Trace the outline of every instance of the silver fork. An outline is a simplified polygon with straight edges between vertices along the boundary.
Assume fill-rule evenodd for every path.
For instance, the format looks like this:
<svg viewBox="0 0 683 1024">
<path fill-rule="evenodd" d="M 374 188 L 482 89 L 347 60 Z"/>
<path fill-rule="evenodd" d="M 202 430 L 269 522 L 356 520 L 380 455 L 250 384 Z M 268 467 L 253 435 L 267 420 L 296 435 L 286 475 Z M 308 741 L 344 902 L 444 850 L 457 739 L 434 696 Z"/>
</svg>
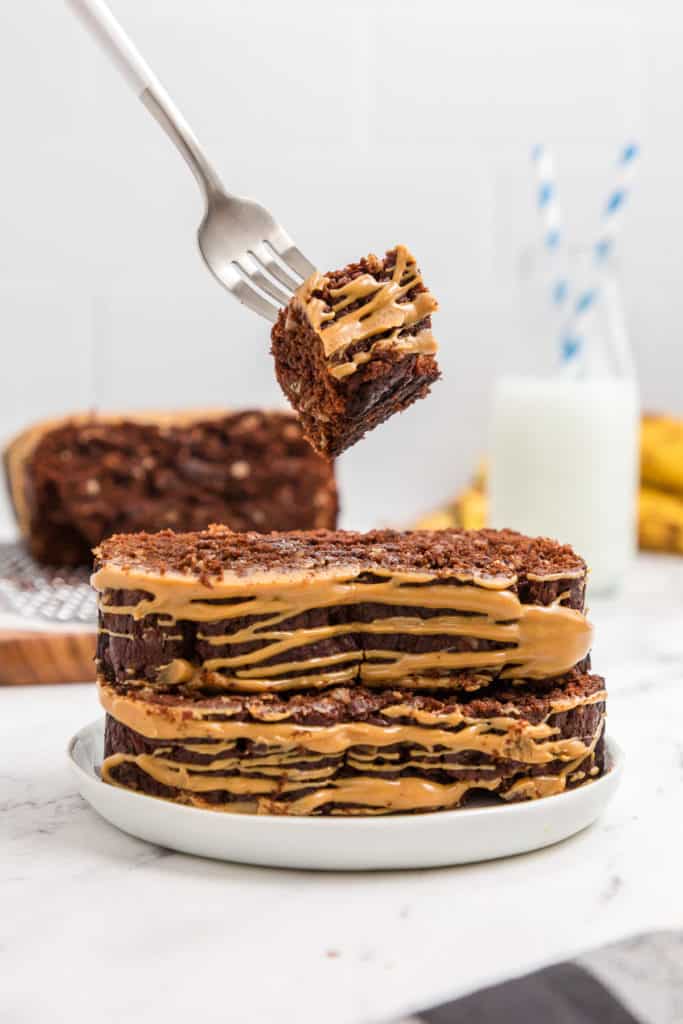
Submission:
<svg viewBox="0 0 683 1024">
<path fill-rule="evenodd" d="M 126 79 L 144 105 L 161 126 L 189 165 L 198 182 L 206 202 L 205 214 L 198 230 L 199 247 L 206 265 L 217 279 L 242 303 L 272 322 L 276 319 L 279 308 L 289 302 L 295 289 L 316 269 L 304 256 L 284 229 L 263 206 L 253 201 L 230 194 L 226 191 L 189 125 L 103 0 L 66 0 L 67 4 L 102 47 Z"/>
</svg>

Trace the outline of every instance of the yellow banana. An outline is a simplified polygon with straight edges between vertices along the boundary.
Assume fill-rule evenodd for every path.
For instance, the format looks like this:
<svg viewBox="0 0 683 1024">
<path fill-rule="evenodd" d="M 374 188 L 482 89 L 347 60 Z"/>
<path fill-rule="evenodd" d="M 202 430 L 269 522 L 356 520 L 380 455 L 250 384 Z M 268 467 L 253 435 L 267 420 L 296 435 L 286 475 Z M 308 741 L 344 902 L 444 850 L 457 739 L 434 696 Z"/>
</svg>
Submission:
<svg viewBox="0 0 683 1024">
<path fill-rule="evenodd" d="M 669 494 L 653 488 L 644 487 L 640 489 L 639 502 L 639 543 L 641 548 L 646 549 L 677 552 L 683 554 L 683 497 Z"/>
<path fill-rule="evenodd" d="M 647 415 L 643 417 L 641 435 L 641 481 L 643 485 L 656 488 L 683 496 L 683 420 L 665 416 Z"/>
</svg>

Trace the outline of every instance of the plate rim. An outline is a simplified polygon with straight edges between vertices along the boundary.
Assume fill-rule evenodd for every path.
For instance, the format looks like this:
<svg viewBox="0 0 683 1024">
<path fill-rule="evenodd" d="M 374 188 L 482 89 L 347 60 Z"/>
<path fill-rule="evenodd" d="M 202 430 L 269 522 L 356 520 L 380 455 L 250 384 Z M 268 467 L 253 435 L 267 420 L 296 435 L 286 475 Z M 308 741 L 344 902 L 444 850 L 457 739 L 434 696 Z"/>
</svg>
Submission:
<svg viewBox="0 0 683 1024">
<path fill-rule="evenodd" d="M 200 815 L 203 822 L 212 818 L 221 821 L 239 818 L 240 823 L 249 822 L 249 827 L 270 829 L 283 828 L 310 828 L 346 830 L 362 827 L 380 830 L 414 827 L 416 822 L 429 823 L 485 817 L 495 814 L 497 818 L 505 814 L 508 818 L 540 812 L 549 800 L 562 799 L 566 801 L 585 798 L 586 790 L 601 790 L 618 784 L 623 774 L 625 755 L 622 747 L 610 735 L 606 739 L 609 768 L 604 774 L 591 782 L 551 796 L 538 799 L 437 811 L 421 814 L 401 813 L 382 815 L 354 815 L 344 816 L 232 814 L 228 811 L 213 812 L 116 786 L 108 786 L 108 790 L 121 795 L 124 799 L 154 800 L 190 816 Z M 103 727 L 105 719 L 102 715 L 82 727 L 69 738 L 65 753 L 72 770 L 89 786 L 107 785 L 98 775 L 83 768 L 76 760 L 74 753 L 76 746 L 86 734 Z"/>
</svg>

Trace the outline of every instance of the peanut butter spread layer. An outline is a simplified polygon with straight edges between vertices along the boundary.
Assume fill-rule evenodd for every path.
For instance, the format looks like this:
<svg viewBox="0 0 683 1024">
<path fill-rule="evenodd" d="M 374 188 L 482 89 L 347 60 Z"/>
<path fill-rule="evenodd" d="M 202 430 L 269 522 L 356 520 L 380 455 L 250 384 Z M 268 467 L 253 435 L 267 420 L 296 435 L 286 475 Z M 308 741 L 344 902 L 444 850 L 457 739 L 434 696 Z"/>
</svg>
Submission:
<svg viewBox="0 0 683 1024">
<path fill-rule="evenodd" d="M 405 246 L 399 245 L 395 251 L 395 261 L 390 271 L 385 270 L 383 262 L 376 257 L 369 257 L 364 264 L 364 271 L 338 282 L 335 275 L 312 274 L 297 290 L 289 308 L 301 310 L 320 337 L 331 376 L 340 379 L 354 373 L 359 366 L 371 360 L 379 350 L 390 348 L 394 354 L 435 354 L 437 347 L 428 318 L 438 307 L 437 301 L 425 287 L 416 262 Z"/>
</svg>

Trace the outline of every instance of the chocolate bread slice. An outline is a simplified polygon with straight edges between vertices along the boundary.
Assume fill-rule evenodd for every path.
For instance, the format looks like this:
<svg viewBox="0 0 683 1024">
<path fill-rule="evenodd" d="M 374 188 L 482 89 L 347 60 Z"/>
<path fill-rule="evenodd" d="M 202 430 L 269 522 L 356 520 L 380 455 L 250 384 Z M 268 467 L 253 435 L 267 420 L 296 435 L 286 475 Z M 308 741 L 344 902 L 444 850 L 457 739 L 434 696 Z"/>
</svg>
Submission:
<svg viewBox="0 0 683 1024">
<path fill-rule="evenodd" d="M 405 247 L 398 245 L 381 259 L 373 255 L 326 275 L 316 273 L 306 280 L 280 315 L 272 330 L 272 348 L 277 378 L 287 398 L 300 417 L 304 433 L 315 448 L 329 457 L 338 455 L 383 421 L 425 396 L 440 374 L 435 357 L 437 346 L 431 330 L 431 313 L 437 309 L 437 302 L 425 286 L 414 259 Z"/>
<path fill-rule="evenodd" d="M 35 559 L 53 565 L 90 564 L 92 547 L 110 533 L 160 529 L 195 530 L 220 521 L 237 530 L 285 530 L 335 526 L 338 506 L 333 467 L 307 445 L 296 417 L 291 412 L 252 410 L 233 412 L 199 412 L 116 415 L 84 415 L 38 424 L 19 435 L 6 449 L 5 461 L 10 491 L 20 529 Z"/>
<path fill-rule="evenodd" d="M 109 684 L 184 685 L 198 692 L 267 693 L 357 684 L 369 687 L 437 691 L 480 689 L 498 678 L 516 681 L 541 680 L 588 668 L 592 630 L 583 613 L 587 566 L 570 548 L 545 539 L 532 540 L 510 531 L 374 531 L 366 534 L 327 531 L 257 534 L 214 527 L 199 533 L 114 536 L 99 546 L 93 584 L 99 593 L 98 675 Z"/>
<path fill-rule="evenodd" d="M 480 793 L 507 801 L 529 799 L 560 793 L 597 777 L 605 770 L 604 725 L 606 692 L 601 677 L 577 673 L 539 688 L 514 690 L 498 685 L 483 697 L 431 697 L 394 689 L 377 692 L 362 687 L 334 689 L 323 695 L 309 692 L 280 700 L 276 695 L 203 697 L 185 690 L 163 694 L 151 689 L 100 684 L 100 697 L 107 714 L 102 778 L 109 783 L 194 806 L 237 812 L 304 815 L 370 815 L 455 808 Z"/>
</svg>

